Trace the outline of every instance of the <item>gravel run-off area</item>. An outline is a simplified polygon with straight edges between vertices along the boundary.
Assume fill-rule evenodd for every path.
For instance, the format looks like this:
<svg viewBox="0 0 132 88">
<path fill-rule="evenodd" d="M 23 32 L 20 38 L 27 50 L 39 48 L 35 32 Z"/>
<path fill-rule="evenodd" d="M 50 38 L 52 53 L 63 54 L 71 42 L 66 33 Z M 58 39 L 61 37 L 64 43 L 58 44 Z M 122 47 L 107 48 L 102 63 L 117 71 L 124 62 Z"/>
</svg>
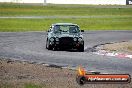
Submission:
<svg viewBox="0 0 132 88">
<path fill-rule="evenodd" d="M 126 43 L 126 41 L 122 42 L 109 44 L 104 44 L 106 45 L 101 46 L 101 49 L 108 51 L 122 52 L 123 53 L 132 54 L 132 39 L 131 41 L 127 41 Z"/>
<path fill-rule="evenodd" d="M 132 88 L 132 84 L 131 83 L 127 84 L 86 84 L 82 86 L 81 86 L 76 83 L 76 79 L 77 71 L 73 71 L 66 68 L 65 69 L 52 67 L 48 67 L 44 65 L 40 64 L 28 63 L 30 62 L 13 61 L 9 59 L 2 59 L 1 57 L 0 62 L 0 88 Z"/>
</svg>

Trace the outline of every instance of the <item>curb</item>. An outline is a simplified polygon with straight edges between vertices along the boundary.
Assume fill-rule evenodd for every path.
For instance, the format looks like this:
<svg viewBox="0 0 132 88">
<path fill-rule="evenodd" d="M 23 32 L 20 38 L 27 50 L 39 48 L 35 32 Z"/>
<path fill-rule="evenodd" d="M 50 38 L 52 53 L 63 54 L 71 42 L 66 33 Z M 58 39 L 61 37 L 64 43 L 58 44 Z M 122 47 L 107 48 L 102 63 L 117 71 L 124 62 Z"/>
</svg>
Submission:
<svg viewBox="0 0 132 88">
<path fill-rule="evenodd" d="M 112 51 L 110 52 L 111 51 L 99 50 L 97 52 L 93 52 L 94 54 L 106 56 L 111 56 L 121 58 L 132 58 L 132 55 L 124 53 Z"/>
</svg>

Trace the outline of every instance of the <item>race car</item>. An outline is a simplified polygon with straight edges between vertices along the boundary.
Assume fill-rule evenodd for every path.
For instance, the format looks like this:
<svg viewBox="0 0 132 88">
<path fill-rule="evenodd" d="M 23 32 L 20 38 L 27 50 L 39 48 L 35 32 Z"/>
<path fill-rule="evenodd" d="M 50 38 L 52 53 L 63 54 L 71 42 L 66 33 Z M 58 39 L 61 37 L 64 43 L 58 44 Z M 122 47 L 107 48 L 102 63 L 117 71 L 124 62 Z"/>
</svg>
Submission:
<svg viewBox="0 0 132 88">
<path fill-rule="evenodd" d="M 54 50 L 67 49 L 75 49 L 80 52 L 83 52 L 84 50 L 84 41 L 83 37 L 82 32 L 84 32 L 84 30 L 80 30 L 78 25 L 77 24 L 69 23 L 56 23 L 51 25 L 49 30 L 46 32 L 48 32 L 47 34 L 46 45 L 46 49 L 50 50 Z"/>
</svg>

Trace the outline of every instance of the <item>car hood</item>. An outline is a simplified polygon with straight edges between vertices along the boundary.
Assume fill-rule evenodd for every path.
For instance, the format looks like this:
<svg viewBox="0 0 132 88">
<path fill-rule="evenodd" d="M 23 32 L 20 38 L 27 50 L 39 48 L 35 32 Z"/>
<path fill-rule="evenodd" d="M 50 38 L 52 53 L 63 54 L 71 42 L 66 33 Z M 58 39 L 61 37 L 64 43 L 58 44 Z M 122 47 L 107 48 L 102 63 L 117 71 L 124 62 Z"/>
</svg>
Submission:
<svg viewBox="0 0 132 88">
<path fill-rule="evenodd" d="M 57 33 L 55 34 L 52 35 L 59 38 L 64 37 L 83 37 L 82 34 L 78 33 Z"/>
</svg>

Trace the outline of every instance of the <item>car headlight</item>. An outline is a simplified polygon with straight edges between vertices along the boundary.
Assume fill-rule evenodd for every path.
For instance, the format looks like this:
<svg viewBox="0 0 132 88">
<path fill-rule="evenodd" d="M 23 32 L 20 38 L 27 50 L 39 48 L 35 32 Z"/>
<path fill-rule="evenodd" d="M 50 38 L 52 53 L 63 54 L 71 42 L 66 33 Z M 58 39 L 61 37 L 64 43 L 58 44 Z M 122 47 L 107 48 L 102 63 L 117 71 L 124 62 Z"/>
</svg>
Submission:
<svg viewBox="0 0 132 88">
<path fill-rule="evenodd" d="M 77 38 L 76 37 L 72 40 L 77 41 Z"/>
<path fill-rule="evenodd" d="M 78 41 L 81 42 L 84 40 L 82 38 L 78 38 Z"/>
<path fill-rule="evenodd" d="M 50 38 L 50 41 L 53 42 L 54 40 L 54 38 Z"/>
<path fill-rule="evenodd" d="M 57 37 L 54 39 L 57 41 L 59 41 L 59 38 Z"/>
</svg>

